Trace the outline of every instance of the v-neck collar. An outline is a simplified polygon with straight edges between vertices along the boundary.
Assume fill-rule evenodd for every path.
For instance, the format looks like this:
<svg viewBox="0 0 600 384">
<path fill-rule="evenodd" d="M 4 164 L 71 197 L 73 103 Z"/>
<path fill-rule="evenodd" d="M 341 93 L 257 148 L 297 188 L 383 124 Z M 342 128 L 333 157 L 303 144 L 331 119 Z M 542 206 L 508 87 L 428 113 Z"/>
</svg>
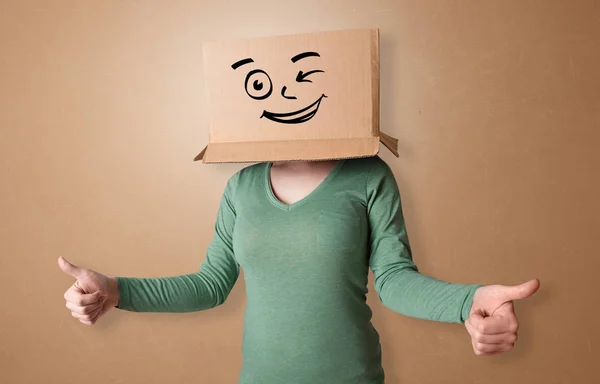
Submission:
<svg viewBox="0 0 600 384">
<path fill-rule="evenodd" d="M 331 182 L 342 167 L 345 162 L 345 159 L 340 159 L 322 182 L 309 193 L 301 199 L 291 204 L 284 203 L 276 197 L 271 184 L 271 175 L 272 162 L 267 162 L 265 167 L 264 178 L 266 193 L 269 199 L 274 206 L 283 210 L 289 211 L 298 207 L 308 202 L 309 201 Z"/>
</svg>

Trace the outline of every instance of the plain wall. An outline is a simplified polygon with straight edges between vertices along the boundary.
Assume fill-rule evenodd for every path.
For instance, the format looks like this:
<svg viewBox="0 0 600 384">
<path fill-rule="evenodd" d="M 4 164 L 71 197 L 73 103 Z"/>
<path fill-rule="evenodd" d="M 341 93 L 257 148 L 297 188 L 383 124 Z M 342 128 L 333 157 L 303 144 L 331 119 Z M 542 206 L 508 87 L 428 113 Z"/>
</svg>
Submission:
<svg viewBox="0 0 600 384">
<path fill-rule="evenodd" d="M 225 306 L 195 314 L 135 314 L 113 310 L 94 327 L 82 326 L 64 306 L 63 292 L 74 282 L 55 265 L 58 255 L 107 274 L 126 276 L 165 276 L 197 271 L 211 237 L 217 207 L 225 182 L 240 165 L 204 165 L 190 161 L 207 143 L 200 47 L 203 41 L 345 28 L 380 27 L 382 39 L 382 130 L 400 139 L 400 159 L 382 149 L 381 156 L 391 164 L 399 183 L 415 259 L 423 273 L 454 282 L 515 284 L 537 276 L 543 284 L 538 296 L 516 305 L 522 323 L 520 340 L 513 352 L 490 358 L 474 357 L 468 335 L 462 326 L 407 319 L 382 307 L 372 289 L 368 299 L 374 310 L 374 322 L 382 337 L 388 384 L 467 383 L 600 383 L 599 290 L 598 286 L 600 209 L 600 3 L 593 1 L 450 1 L 335 0 L 273 1 L 82 1 L 0 1 L 0 383 L 235 383 L 241 363 L 241 334 L 245 299 L 244 282 L 240 279 Z"/>
</svg>

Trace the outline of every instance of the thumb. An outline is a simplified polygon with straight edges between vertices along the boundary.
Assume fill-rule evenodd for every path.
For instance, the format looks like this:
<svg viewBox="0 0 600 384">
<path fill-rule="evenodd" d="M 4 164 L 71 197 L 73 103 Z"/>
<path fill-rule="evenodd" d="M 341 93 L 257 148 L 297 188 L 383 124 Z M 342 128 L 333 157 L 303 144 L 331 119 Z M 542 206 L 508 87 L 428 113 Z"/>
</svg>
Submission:
<svg viewBox="0 0 600 384">
<path fill-rule="evenodd" d="M 74 265 L 69 262 L 64 258 L 61 256 L 58 260 L 58 264 L 61 270 L 76 279 L 82 278 L 86 275 L 88 271 L 86 269 L 78 267 Z"/>
<path fill-rule="evenodd" d="M 508 286 L 502 287 L 502 293 L 504 294 L 506 301 L 510 301 L 524 299 L 529 297 L 533 295 L 540 287 L 540 283 L 538 279 L 534 279 L 519 285 L 513 286 Z"/>
</svg>

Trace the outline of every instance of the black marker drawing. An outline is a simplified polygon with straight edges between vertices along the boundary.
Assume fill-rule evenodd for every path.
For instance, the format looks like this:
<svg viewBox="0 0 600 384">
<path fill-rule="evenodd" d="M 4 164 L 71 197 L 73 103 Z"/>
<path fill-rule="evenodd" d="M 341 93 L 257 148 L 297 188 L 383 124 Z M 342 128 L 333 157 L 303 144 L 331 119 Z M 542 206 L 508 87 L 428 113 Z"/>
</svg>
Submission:
<svg viewBox="0 0 600 384">
<path fill-rule="evenodd" d="M 246 64 L 253 63 L 254 61 L 254 60 L 250 58 L 246 58 L 246 59 L 241 60 L 233 64 L 232 67 L 235 70 L 241 66 Z"/>
<path fill-rule="evenodd" d="M 287 86 L 284 86 L 282 89 L 281 94 L 284 98 L 289 99 L 297 99 L 297 97 L 293 96 L 286 96 Z"/>
<path fill-rule="evenodd" d="M 319 110 L 323 98 L 328 98 L 324 93 L 318 99 L 308 106 L 299 110 L 291 112 L 277 113 L 264 110 L 260 118 L 264 117 L 274 122 L 285 124 L 297 124 L 306 122 L 313 118 Z M 265 100 L 271 96 L 273 89 L 273 84 L 269 75 L 263 69 L 254 69 L 247 74 L 244 85 L 246 92 L 252 99 L 259 100 Z M 306 73 L 300 70 L 297 75 L 295 81 L 298 83 L 313 83 L 307 77 L 316 73 L 324 73 L 324 70 L 313 70 Z M 291 58 L 292 63 L 296 63 L 300 60 L 311 57 L 320 57 L 319 53 L 310 51 L 301 53 Z M 247 58 L 238 61 L 230 66 L 235 70 L 244 65 L 254 63 L 253 58 Z M 283 86 L 281 90 L 281 96 L 286 99 L 293 100 L 297 100 L 297 97 L 288 93 L 288 86 Z"/>
<path fill-rule="evenodd" d="M 314 73 L 324 73 L 324 71 L 320 70 L 314 70 L 304 73 L 303 71 L 299 71 L 298 76 L 297 74 L 296 81 L 299 82 L 308 82 L 312 83 L 312 81 L 305 78 L 308 76 Z"/>
<path fill-rule="evenodd" d="M 270 120 L 278 123 L 289 124 L 297 124 L 305 122 L 313 118 L 317 113 L 321 103 L 322 99 L 328 97 L 323 94 L 322 96 L 310 105 L 300 110 L 292 112 L 286 113 L 275 113 L 264 110 L 261 118 L 265 117 Z"/>
<path fill-rule="evenodd" d="M 273 88 L 272 82 L 269 76 L 265 71 L 258 69 L 248 72 L 245 82 L 245 88 L 248 95 L 252 98 L 256 100 L 263 100 L 267 98 L 271 95 Z M 265 88 L 265 82 L 269 83 L 268 84 L 268 88 Z M 249 87 L 249 82 L 252 81 L 252 85 L 253 86 Z"/>
<path fill-rule="evenodd" d="M 291 61 L 294 63 L 295 63 L 300 60 L 309 57 L 320 57 L 320 55 L 316 52 L 304 52 L 292 57 Z"/>
</svg>

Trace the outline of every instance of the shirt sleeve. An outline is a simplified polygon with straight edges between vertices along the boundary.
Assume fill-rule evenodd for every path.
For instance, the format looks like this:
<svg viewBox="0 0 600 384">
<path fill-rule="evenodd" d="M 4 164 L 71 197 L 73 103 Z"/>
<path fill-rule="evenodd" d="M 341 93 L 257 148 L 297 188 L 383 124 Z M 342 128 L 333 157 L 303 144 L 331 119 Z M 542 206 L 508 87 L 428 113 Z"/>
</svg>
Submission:
<svg viewBox="0 0 600 384">
<path fill-rule="evenodd" d="M 225 302 L 239 275 L 239 266 L 234 256 L 232 238 L 236 215 L 233 196 L 236 185 L 235 176 L 229 181 L 221 200 L 216 221 L 213 239 L 208 247 L 205 260 L 200 267 L 200 272 L 171 277 L 151 278 L 137 278 L 117 277 L 119 292 L 119 309 L 137 312 L 188 312 L 199 311 L 215 307 Z"/>
<path fill-rule="evenodd" d="M 420 274 L 413 260 L 402 211 L 400 196 L 396 180 L 389 166 L 379 159 L 377 164 L 372 168 L 367 183 L 367 198 L 370 233 L 370 265 L 375 277 L 375 288 L 383 304 L 394 311 L 407 316 L 434 321 L 462 323 L 469 317 L 475 291 L 480 285 L 465 285 L 448 283 Z"/>
</svg>

